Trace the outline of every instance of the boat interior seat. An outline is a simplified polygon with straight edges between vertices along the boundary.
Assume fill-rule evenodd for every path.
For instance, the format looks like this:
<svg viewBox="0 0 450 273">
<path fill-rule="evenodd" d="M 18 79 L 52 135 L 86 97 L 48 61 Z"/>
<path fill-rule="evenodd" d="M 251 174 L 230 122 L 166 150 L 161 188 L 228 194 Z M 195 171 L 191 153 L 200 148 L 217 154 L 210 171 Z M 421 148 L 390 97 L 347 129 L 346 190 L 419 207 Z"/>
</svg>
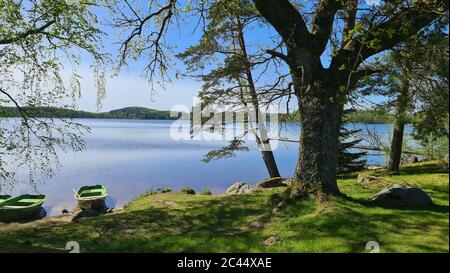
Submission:
<svg viewBox="0 0 450 273">
<path fill-rule="evenodd" d="M 101 195 L 102 194 L 102 190 L 100 189 L 89 189 L 91 190 L 86 190 L 82 191 L 82 193 L 80 195 L 81 197 L 85 197 Z"/>
<path fill-rule="evenodd" d="M 17 201 L 17 203 L 16 204 L 20 206 L 28 206 L 32 205 L 36 203 L 36 200 L 30 199 L 24 199 Z"/>
</svg>

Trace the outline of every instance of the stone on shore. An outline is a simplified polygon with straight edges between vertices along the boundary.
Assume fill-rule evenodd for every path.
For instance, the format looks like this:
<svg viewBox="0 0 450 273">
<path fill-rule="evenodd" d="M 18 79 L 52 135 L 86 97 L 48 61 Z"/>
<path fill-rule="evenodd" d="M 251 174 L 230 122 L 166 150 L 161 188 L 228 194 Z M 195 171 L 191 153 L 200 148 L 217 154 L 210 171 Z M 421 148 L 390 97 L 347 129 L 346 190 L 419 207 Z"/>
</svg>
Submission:
<svg viewBox="0 0 450 273">
<path fill-rule="evenodd" d="M 256 186 L 260 187 L 261 188 L 270 188 L 287 186 L 284 182 L 285 179 L 284 179 L 280 177 L 276 177 L 274 178 L 270 178 L 256 184 Z"/>
<path fill-rule="evenodd" d="M 431 197 L 425 192 L 420 188 L 397 184 L 393 184 L 386 187 L 372 197 L 371 202 L 381 205 L 393 206 L 397 207 L 410 208 L 419 208 L 428 207 L 433 204 Z"/>
<path fill-rule="evenodd" d="M 381 178 L 374 176 L 362 173 L 358 175 L 357 179 L 357 183 L 360 184 L 364 184 L 375 183 L 381 180 L 379 179 Z"/>
<path fill-rule="evenodd" d="M 251 185 L 247 183 L 243 182 L 237 182 L 230 186 L 226 191 L 227 194 L 238 194 L 236 195 L 252 193 L 259 190 L 260 188 L 254 185 Z"/>
</svg>

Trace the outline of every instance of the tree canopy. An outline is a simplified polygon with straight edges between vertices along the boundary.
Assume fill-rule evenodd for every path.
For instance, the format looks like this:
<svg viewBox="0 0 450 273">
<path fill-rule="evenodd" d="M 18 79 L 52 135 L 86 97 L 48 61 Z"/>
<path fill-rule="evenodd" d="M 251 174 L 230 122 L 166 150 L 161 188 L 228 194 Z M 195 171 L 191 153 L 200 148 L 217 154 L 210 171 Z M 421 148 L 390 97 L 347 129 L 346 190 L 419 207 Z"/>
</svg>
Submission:
<svg viewBox="0 0 450 273">
<path fill-rule="evenodd" d="M 0 104 L 18 107 L 21 120 L 1 119 L 2 127 L 0 134 L 0 174 L 3 181 L 9 181 L 14 178 L 16 171 L 25 167 L 29 170 L 30 182 L 34 181 L 35 172 L 51 175 L 57 162 L 57 150 L 82 150 L 85 144 L 80 136 L 89 129 L 69 120 L 60 122 L 49 119 L 39 119 L 28 114 L 24 107 L 41 107 L 62 106 L 73 107 L 73 103 L 80 95 L 80 77 L 76 70 L 83 52 L 91 56 L 99 95 L 104 94 L 104 77 L 102 67 L 109 57 L 102 52 L 101 37 L 102 32 L 98 27 L 98 17 L 92 10 L 100 1 L 76 1 L 54 0 L 26 1 L 6 0 L 0 2 Z M 72 66 L 72 75 L 69 84 L 63 80 L 62 71 L 64 66 Z"/>
</svg>

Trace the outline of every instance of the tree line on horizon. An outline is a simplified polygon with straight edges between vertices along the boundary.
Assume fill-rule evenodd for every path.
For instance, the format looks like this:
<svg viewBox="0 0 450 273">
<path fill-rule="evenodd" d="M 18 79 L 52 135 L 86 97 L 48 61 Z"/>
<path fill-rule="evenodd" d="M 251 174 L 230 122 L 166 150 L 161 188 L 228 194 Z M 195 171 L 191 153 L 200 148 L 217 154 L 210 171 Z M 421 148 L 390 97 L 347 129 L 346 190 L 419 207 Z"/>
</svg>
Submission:
<svg viewBox="0 0 450 273">
<path fill-rule="evenodd" d="M 126 107 L 104 112 L 95 112 L 58 107 L 22 107 L 30 116 L 48 118 L 87 118 L 110 119 L 150 119 L 173 120 L 180 118 L 178 117 L 172 117 L 169 110 L 160 110 L 142 107 Z M 373 110 L 361 109 L 359 110 L 353 110 L 345 113 L 345 119 L 347 123 L 382 124 L 393 124 L 395 120 L 395 115 L 391 113 L 387 113 L 379 110 Z M 0 106 L 0 117 L 21 117 L 21 113 L 17 107 L 9 106 Z M 286 114 L 288 113 L 280 113 L 279 121 L 284 122 L 299 122 L 300 120 L 298 113 Z M 406 124 L 413 124 L 415 119 L 414 116 L 410 115 L 407 120 Z"/>
</svg>

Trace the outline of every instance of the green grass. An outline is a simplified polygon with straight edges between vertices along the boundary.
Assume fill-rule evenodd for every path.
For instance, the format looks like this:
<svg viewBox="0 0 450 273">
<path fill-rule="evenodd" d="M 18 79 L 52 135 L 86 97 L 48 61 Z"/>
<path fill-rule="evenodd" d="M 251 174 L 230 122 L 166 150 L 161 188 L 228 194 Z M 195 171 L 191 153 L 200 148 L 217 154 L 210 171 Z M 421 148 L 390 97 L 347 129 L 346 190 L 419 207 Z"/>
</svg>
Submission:
<svg viewBox="0 0 450 273">
<path fill-rule="evenodd" d="M 437 165 L 433 163 L 423 163 L 404 167 L 399 175 L 389 176 L 383 171 L 369 171 L 373 175 L 384 176 L 381 181 L 369 186 L 356 185 L 356 175 L 348 175 L 339 179 L 339 186 L 344 195 L 318 207 L 313 200 L 302 200 L 285 208 L 276 214 L 271 214 L 272 208 L 281 200 L 285 188 L 269 189 L 250 195 L 233 196 L 221 195 L 189 195 L 181 193 L 169 193 L 144 195 L 127 205 L 122 213 L 83 219 L 75 223 L 43 223 L 0 225 L 0 252 L 32 252 L 63 251 L 67 241 L 78 241 L 82 252 L 365 252 L 365 244 L 369 241 L 379 241 L 381 252 L 449 252 L 449 216 L 448 212 L 449 198 L 448 194 L 449 178 L 448 173 L 440 173 Z M 420 187 L 431 195 L 436 206 L 426 210 L 387 209 L 368 205 L 365 200 L 389 183 L 401 183 Z M 276 244 L 267 248 L 261 243 L 270 236 L 278 236 L 281 240 Z M 260 224 L 255 227 L 255 222 Z"/>
</svg>

